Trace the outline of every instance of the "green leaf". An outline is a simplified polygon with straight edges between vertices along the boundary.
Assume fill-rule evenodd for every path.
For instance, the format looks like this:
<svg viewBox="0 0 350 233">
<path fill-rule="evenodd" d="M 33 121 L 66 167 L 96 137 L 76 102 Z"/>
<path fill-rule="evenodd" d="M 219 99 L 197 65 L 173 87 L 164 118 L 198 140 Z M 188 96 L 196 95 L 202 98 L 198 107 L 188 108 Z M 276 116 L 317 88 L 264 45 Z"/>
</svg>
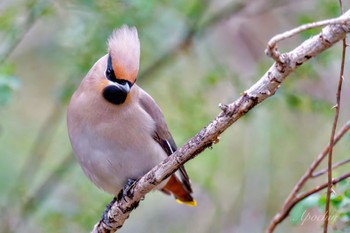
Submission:
<svg viewBox="0 0 350 233">
<path fill-rule="evenodd" d="M 341 187 L 342 187 L 350 185 L 350 184 L 348 184 L 347 180 L 341 180 L 337 185 Z M 349 187 L 350 187 L 350 186 L 349 186 Z"/>
<path fill-rule="evenodd" d="M 295 92 L 295 90 L 288 90 L 288 89 L 283 92 L 285 95 L 285 99 L 287 103 L 287 106 L 293 109 L 300 111 L 304 111 L 309 112 L 309 111 L 318 113 L 321 112 L 326 115 L 327 114 L 331 114 L 334 112 L 330 110 L 332 107 L 330 103 L 326 101 L 319 99 L 313 97 L 301 92 Z"/>
<path fill-rule="evenodd" d="M 335 17 L 339 16 L 340 12 L 339 2 L 338 1 L 330 0 L 321 0 L 320 3 L 320 5 L 324 6 L 323 9 L 324 12 L 326 16 L 327 17 L 332 18 L 330 17 Z"/>
<path fill-rule="evenodd" d="M 345 211 L 345 215 L 349 218 L 350 218 L 350 210 L 346 212 Z"/>
<path fill-rule="evenodd" d="M 289 106 L 293 108 L 300 108 L 301 106 L 303 101 L 302 100 L 299 96 L 300 95 L 296 95 L 292 93 L 287 93 L 286 95 L 286 99 L 288 106 Z"/>
<path fill-rule="evenodd" d="M 318 34 L 319 33 L 321 29 L 319 28 L 315 28 L 311 29 L 301 32 L 301 37 L 302 35 L 303 39 L 307 39 L 314 35 Z M 303 15 L 302 17 L 301 15 L 298 21 L 299 26 L 300 25 L 305 24 L 312 22 L 316 21 L 314 20 L 316 19 L 309 15 Z"/>
<path fill-rule="evenodd" d="M 306 208 L 312 208 L 317 206 L 318 204 L 319 197 L 320 195 L 316 193 L 317 194 L 314 194 L 306 198 L 302 201 L 303 203 Z"/>
<path fill-rule="evenodd" d="M 290 221 L 294 224 L 299 224 L 301 222 L 302 218 L 302 217 L 304 214 L 306 210 L 305 206 L 300 202 L 301 203 L 296 204 L 293 208 L 290 213 Z"/>
<path fill-rule="evenodd" d="M 341 206 L 341 202 L 342 204 L 344 198 L 342 197 L 344 196 L 339 195 L 335 195 L 332 193 L 330 198 L 330 202 L 331 206 L 335 207 L 337 210 Z M 318 203 L 320 208 L 324 208 L 326 203 L 326 194 L 324 194 L 320 196 Z"/>
<path fill-rule="evenodd" d="M 340 208 L 339 207 L 341 204 L 343 200 L 343 196 L 339 195 L 331 195 L 330 204 L 336 208 Z"/>
<path fill-rule="evenodd" d="M 224 70 L 220 67 L 216 67 L 216 68 L 208 72 L 208 74 L 204 77 L 205 83 L 206 84 L 210 87 L 211 86 L 215 86 L 221 79 L 225 75 Z"/>
<path fill-rule="evenodd" d="M 321 210 L 325 207 L 326 201 L 326 194 L 325 193 L 321 195 L 320 196 L 318 201 L 318 205 Z"/>
<path fill-rule="evenodd" d="M 7 10 L 2 11 L 0 15 L 0 30 L 5 30 L 3 31 L 10 30 L 11 30 L 14 25 L 15 18 L 18 13 L 18 8 L 14 7 L 9 7 L 5 9 Z"/>
<path fill-rule="evenodd" d="M 299 224 L 302 220 L 307 210 L 317 206 L 318 205 L 319 195 L 317 194 L 315 194 L 308 197 L 301 201 L 297 204 L 295 206 L 291 211 L 290 216 L 291 222 L 294 224 Z"/>
<path fill-rule="evenodd" d="M 349 198 L 350 198 L 350 185 L 349 183 L 344 193 L 344 197 L 345 196 Z"/>
<path fill-rule="evenodd" d="M 11 101 L 12 93 L 19 88 L 20 84 L 18 79 L 13 75 L 14 70 L 14 66 L 11 64 L 7 63 L 1 66 L 0 67 L 0 106 L 4 106 L 6 105 Z"/>
</svg>

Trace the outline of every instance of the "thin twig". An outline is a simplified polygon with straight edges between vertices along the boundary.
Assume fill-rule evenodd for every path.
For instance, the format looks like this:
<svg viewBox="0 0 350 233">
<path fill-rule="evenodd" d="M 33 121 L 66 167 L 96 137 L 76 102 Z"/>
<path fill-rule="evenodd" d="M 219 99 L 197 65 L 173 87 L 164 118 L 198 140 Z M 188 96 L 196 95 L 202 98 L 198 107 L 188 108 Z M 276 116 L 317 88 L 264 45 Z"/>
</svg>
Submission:
<svg viewBox="0 0 350 233">
<path fill-rule="evenodd" d="M 19 207 L 18 213 L 21 217 L 15 222 L 11 222 L 11 217 L 10 215 L 12 212 L 5 209 L 0 213 L 2 224 L 1 232 L 8 232 L 6 233 L 18 232 L 19 226 L 24 226 L 26 222 L 33 212 L 33 209 L 37 209 L 40 204 L 44 203 L 52 192 L 54 190 L 58 187 L 61 180 L 64 175 L 72 168 L 74 157 L 70 151 L 50 174 L 46 178 L 37 189 L 30 195 L 27 193 L 24 194 L 28 196 L 26 196 L 23 201 Z M 7 208 L 14 208 L 10 204 Z"/>
<path fill-rule="evenodd" d="M 55 103 L 52 108 L 52 110 L 47 117 L 41 126 L 37 135 L 35 139 L 29 154 L 25 160 L 23 168 L 20 172 L 18 180 L 19 184 L 15 184 L 22 189 L 27 189 L 27 187 L 35 178 L 44 159 L 50 146 L 56 132 L 59 124 L 62 118 L 62 115 L 65 109 L 62 103 Z"/>
<path fill-rule="evenodd" d="M 33 194 L 27 197 L 22 204 L 21 211 L 25 217 L 32 213 L 32 210 L 37 207 L 48 199 L 50 193 L 58 187 L 61 179 L 72 167 L 74 164 L 75 158 L 71 151 L 64 156 L 64 157 L 51 173 L 50 173 Z"/>
<path fill-rule="evenodd" d="M 346 159 L 342 161 L 336 163 L 332 165 L 332 169 L 334 170 L 334 169 L 339 167 L 350 162 L 350 158 L 349 158 L 347 159 Z M 318 177 L 328 172 L 328 168 L 324 168 L 326 169 L 323 169 L 315 173 L 313 173 L 311 177 L 314 178 Z"/>
<path fill-rule="evenodd" d="M 328 182 L 327 182 L 314 188 L 306 192 L 300 194 L 296 196 L 296 197 L 293 201 L 288 207 L 285 211 L 286 211 L 286 215 L 289 215 L 290 212 L 296 204 L 313 194 L 314 194 L 328 187 Z M 332 180 L 332 185 L 334 185 L 350 177 L 350 173 L 346 173 Z"/>
<path fill-rule="evenodd" d="M 265 51 L 266 54 L 271 57 L 277 62 L 281 62 L 281 59 L 280 54 L 277 48 L 277 43 L 288 38 L 289 38 L 306 30 L 327 25 L 332 25 L 339 24 L 343 25 L 347 24 L 348 19 L 341 17 L 336 18 L 324 20 L 316 22 L 305 24 L 293 29 L 277 35 L 272 38 L 271 38 Z"/>
<path fill-rule="evenodd" d="M 0 54 L 0 65 L 4 63 L 13 52 L 18 46 L 28 32 L 32 29 L 37 20 L 43 15 L 41 14 L 45 9 L 46 6 L 51 3 L 51 0 L 49 0 L 45 2 L 40 2 L 40 7 L 36 6 L 38 1 L 33 1 L 32 3 L 28 4 L 27 3 L 28 8 L 28 12 L 24 25 L 20 28 L 16 28 L 16 33 L 14 37 L 15 38 L 11 38 L 11 42 L 9 46 L 6 47 L 2 54 Z"/>
<path fill-rule="evenodd" d="M 282 208 L 281 209 L 274 217 L 267 229 L 266 232 L 269 233 L 273 232 L 276 227 L 280 223 L 287 217 L 292 206 L 296 198 L 298 193 L 305 184 L 312 176 L 313 173 L 329 152 L 329 144 L 327 147 L 323 149 L 323 150 L 312 163 L 308 169 L 304 174 L 299 180 L 285 201 Z M 343 126 L 335 137 L 334 140 L 334 145 L 339 142 L 339 141 L 350 129 L 350 120 L 349 119 Z"/>
<path fill-rule="evenodd" d="M 301 194 L 297 196 L 296 200 L 295 198 L 295 203 L 294 205 L 307 197 L 328 187 L 328 182 L 327 182 L 307 192 Z M 332 180 L 332 185 L 334 185 L 350 177 L 350 173 L 346 173 Z"/>
<path fill-rule="evenodd" d="M 330 205 L 330 198 L 332 190 L 332 163 L 333 153 L 334 137 L 339 118 L 341 99 L 341 95 L 342 87 L 344 72 L 345 63 L 346 49 L 346 36 L 342 41 L 342 56 L 340 72 L 337 91 L 336 96 L 336 110 L 333 123 L 330 139 L 330 143 L 329 146 L 330 148 L 328 156 L 328 184 L 326 198 L 325 214 L 324 223 L 324 233 L 328 232 L 329 215 Z M 340 5 L 342 8 L 342 1 L 340 0 Z M 341 8 L 341 12 L 343 11 Z"/>
<path fill-rule="evenodd" d="M 171 48 L 165 52 L 149 66 L 142 70 L 138 77 L 139 80 L 143 80 L 147 77 L 151 77 L 154 72 L 164 65 L 168 63 L 174 59 L 178 55 L 182 52 L 187 50 L 191 45 L 193 40 L 197 34 L 197 33 L 206 31 L 216 25 L 224 19 L 237 13 L 244 9 L 247 3 L 238 3 L 234 2 L 234 3 L 230 5 L 221 11 L 214 15 L 208 20 L 201 24 L 199 22 L 204 14 L 206 12 L 202 12 L 197 18 L 197 20 L 190 25 L 183 34 L 183 37 Z"/>
</svg>

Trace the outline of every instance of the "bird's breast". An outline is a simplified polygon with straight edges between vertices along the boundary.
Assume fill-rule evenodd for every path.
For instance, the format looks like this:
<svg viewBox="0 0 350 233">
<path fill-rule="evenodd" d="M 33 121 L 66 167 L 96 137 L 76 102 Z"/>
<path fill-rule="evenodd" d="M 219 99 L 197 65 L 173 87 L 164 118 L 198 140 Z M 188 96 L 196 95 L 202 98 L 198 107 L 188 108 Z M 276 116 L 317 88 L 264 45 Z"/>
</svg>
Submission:
<svg viewBox="0 0 350 233">
<path fill-rule="evenodd" d="M 74 152 L 86 175 L 98 186 L 108 192 L 117 195 L 120 190 L 123 186 L 128 178 L 136 179 L 143 175 L 165 158 L 167 155 L 158 143 L 153 139 L 153 135 L 155 128 L 155 121 L 137 104 L 131 102 L 126 105 L 115 106 L 103 105 L 89 106 L 95 108 L 85 117 L 77 117 L 76 122 L 69 122 L 69 124 L 74 124 L 78 127 L 68 127 L 73 129 L 69 132 Z"/>
</svg>

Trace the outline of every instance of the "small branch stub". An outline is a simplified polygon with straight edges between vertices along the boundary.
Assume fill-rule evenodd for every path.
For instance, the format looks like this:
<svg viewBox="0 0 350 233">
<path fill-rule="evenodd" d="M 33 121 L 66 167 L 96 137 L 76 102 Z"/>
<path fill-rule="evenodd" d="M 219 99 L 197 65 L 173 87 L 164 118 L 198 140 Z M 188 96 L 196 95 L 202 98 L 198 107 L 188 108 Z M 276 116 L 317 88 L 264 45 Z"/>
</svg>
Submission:
<svg viewBox="0 0 350 233">
<path fill-rule="evenodd" d="M 281 55 L 279 51 L 278 50 L 277 43 L 281 41 L 296 35 L 304 31 L 314 28 L 329 25 L 343 25 L 347 27 L 349 26 L 349 20 L 348 16 L 344 15 L 340 16 L 340 17 L 332 19 L 324 20 L 316 22 L 305 24 L 293 29 L 277 35 L 270 39 L 270 40 L 265 51 L 265 54 L 269 56 L 275 60 L 277 62 L 282 62 L 280 57 Z M 345 31 L 349 30 L 346 28 L 344 28 L 344 32 Z"/>
<path fill-rule="evenodd" d="M 229 107 L 227 104 L 224 104 L 220 103 L 219 106 L 220 109 L 225 113 L 228 111 Z"/>
</svg>

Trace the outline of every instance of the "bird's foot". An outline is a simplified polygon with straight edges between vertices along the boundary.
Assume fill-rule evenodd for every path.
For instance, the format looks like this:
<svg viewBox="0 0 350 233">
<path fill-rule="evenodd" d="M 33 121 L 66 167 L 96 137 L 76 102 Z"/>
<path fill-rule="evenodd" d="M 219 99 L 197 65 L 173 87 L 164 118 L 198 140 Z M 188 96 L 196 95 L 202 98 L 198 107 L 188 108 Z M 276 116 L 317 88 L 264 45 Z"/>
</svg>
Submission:
<svg viewBox="0 0 350 233">
<path fill-rule="evenodd" d="M 133 196 L 132 192 L 131 194 L 130 191 L 131 189 L 135 184 L 137 180 L 138 179 L 133 179 L 129 178 L 123 188 L 118 195 L 118 199 L 119 201 L 122 197 L 125 201 L 125 197 L 127 197 L 132 198 Z"/>
<path fill-rule="evenodd" d="M 134 185 L 134 183 L 138 180 L 128 179 L 127 183 L 126 184 L 123 189 L 124 190 L 121 190 L 117 197 L 114 197 L 110 203 L 106 205 L 105 209 L 102 216 L 102 222 L 106 225 L 108 229 L 113 229 L 113 227 L 111 226 L 109 218 L 108 213 L 113 205 L 116 203 L 114 202 L 120 201 L 122 197 L 125 201 L 125 195 L 131 198 L 130 195 L 129 191 Z M 137 207 L 139 202 L 136 202 L 133 206 L 133 208 L 135 208 Z"/>
<path fill-rule="evenodd" d="M 117 199 L 115 196 L 112 201 L 108 204 L 106 206 L 102 216 L 102 221 L 107 227 L 111 228 L 108 215 L 108 211 L 110 210 L 112 206 L 117 200 Z"/>
</svg>

